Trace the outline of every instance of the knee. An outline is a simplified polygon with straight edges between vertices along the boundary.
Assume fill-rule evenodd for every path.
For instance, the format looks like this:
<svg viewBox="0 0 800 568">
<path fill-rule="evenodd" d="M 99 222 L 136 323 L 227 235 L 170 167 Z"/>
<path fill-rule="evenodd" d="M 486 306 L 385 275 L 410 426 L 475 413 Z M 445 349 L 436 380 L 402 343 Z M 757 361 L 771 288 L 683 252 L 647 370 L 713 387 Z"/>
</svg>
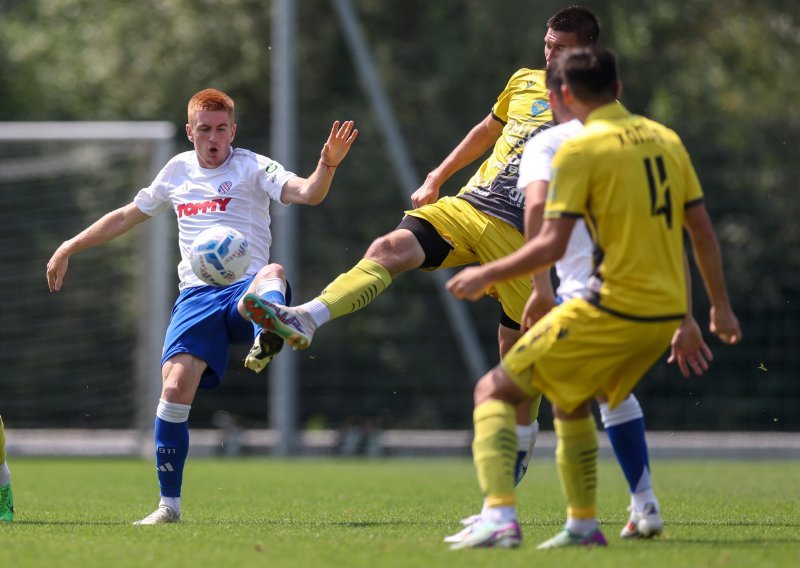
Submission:
<svg viewBox="0 0 800 568">
<path fill-rule="evenodd" d="M 374 240 L 365 253 L 364 258 L 381 264 L 393 276 L 398 273 L 417 268 L 422 265 L 425 255 L 413 234 L 407 231 L 401 231 L 397 230 Z"/>
<path fill-rule="evenodd" d="M 390 233 L 377 238 L 369 245 L 364 257 L 380 262 L 388 257 L 396 255 L 398 251 L 398 247 L 396 241 L 393 237 L 393 233 Z"/>
<path fill-rule="evenodd" d="M 201 376 L 206 366 L 205 362 L 193 356 L 186 354 L 179 354 L 166 362 L 162 369 L 162 384 L 161 399 L 167 402 L 183 404 L 192 404 L 194 396 L 199 386 Z"/>
<path fill-rule="evenodd" d="M 492 371 L 483 376 L 476 384 L 474 390 L 474 405 L 477 406 L 490 399 L 497 398 L 497 390 L 494 382 L 492 379 Z"/>
<path fill-rule="evenodd" d="M 161 399 L 167 402 L 176 403 L 181 403 L 184 399 L 184 393 L 180 386 L 179 382 L 176 380 L 167 378 L 162 385 Z"/>
<path fill-rule="evenodd" d="M 257 274 L 256 280 L 259 280 L 269 278 L 280 278 L 281 280 L 285 280 L 285 271 L 283 266 L 279 264 L 275 263 L 271 263 L 261 268 Z"/>
<path fill-rule="evenodd" d="M 498 366 L 492 369 L 479 380 L 474 389 L 474 402 L 476 406 L 489 400 L 496 400 L 510 404 L 515 406 L 531 396 L 514 383 L 501 367 Z"/>
</svg>

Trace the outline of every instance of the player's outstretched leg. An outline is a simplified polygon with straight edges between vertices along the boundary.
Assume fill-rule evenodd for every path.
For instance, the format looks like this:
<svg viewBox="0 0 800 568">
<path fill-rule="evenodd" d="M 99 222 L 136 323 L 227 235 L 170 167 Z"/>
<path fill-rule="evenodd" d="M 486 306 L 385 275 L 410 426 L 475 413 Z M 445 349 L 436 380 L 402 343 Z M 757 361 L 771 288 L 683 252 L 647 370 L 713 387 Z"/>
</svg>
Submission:
<svg viewBox="0 0 800 568">
<path fill-rule="evenodd" d="M 13 494 L 10 481 L 10 472 L 6 462 L 5 445 L 5 437 L 4 424 L 0 416 L 0 522 L 12 522 L 14 514 Z"/>
<path fill-rule="evenodd" d="M 293 308 L 279 305 L 261 298 L 254 294 L 247 294 L 244 298 L 245 310 L 252 321 L 261 327 L 285 339 L 290 346 L 297 349 L 305 349 L 310 345 L 316 326 L 312 318 L 301 308 Z"/>
</svg>

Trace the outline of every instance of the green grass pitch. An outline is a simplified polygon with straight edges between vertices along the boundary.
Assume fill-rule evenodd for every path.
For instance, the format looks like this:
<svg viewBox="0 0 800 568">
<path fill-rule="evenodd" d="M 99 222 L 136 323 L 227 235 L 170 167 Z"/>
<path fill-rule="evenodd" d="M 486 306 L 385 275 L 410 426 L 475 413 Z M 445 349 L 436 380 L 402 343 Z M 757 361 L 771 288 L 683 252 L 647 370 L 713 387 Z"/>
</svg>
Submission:
<svg viewBox="0 0 800 568">
<path fill-rule="evenodd" d="M 800 558 L 800 461 L 688 461 L 662 460 L 653 462 L 654 479 L 667 525 L 664 537 L 649 541 L 623 542 L 617 535 L 627 516 L 627 487 L 614 461 L 601 460 L 599 498 L 601 525 L 611 545 L 605 549 L 536 550 L 536 544 L 556 533 L 563 523 L 565 507 L 552 459 L 536 459 L 518 492 L 524 540 L 521 549 L 449 551 L 441 538 L 459 529 L 458 519 L 478 511 L 481 495 L 469 460 L 441 459 L 333 460 L 321 459 L 245 459 L 239 460 L 189 459 L 183 494 L 183 522 L 177 526 L 133 527 L 130 523 L 148 514 L 158 502 L 154 465 L 147 460 L 10 458 L 10 462 L 17 513 L 13 524 L 0 527 L 0 567 L 251 566 L 368 567 L 465 566 L 539 567 L 708 566 L 795 566 Z"/>
</svg>

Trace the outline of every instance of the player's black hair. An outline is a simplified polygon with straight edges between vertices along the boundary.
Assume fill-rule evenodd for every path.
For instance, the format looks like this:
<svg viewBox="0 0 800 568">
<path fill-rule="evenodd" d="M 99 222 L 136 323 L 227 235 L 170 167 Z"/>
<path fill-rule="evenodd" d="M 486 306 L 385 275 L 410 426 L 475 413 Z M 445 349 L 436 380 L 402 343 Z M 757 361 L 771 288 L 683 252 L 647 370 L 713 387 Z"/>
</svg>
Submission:
<svg viewBox="0 0 800 568">
<path fill-rule="evenodd" d="M 600 26 L 599 21 L 595 15 L 590 9 L 580 6 L 571 6 L 561 10 L 547 20 L 547 27 L 555 31 L 572 33 L 576 34 L 578 41 L 581 45 L 592 46 L 597 45 L 600 33 Z"/>
<path fill-rule="evenodd" d="M 565 50 L 559 57 L 556 68 L 561 81 L 567 85 L 575 98 L 583 102 L 610 102 L 616 100 L 618 79 L 616 59 L 612 52 L 604 48 L 590 47 Z"/>
</svg>

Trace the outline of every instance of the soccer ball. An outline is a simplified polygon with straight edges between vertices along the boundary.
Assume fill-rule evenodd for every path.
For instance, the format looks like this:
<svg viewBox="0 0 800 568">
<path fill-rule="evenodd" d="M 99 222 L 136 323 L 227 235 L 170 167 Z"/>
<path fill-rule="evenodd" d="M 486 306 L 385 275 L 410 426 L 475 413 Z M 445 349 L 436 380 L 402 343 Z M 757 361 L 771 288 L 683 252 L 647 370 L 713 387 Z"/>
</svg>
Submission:
<svg viewBox="0 0 800 568">
<path fill-rule="evenodd" d="M 221 287 L 234 283 L 244 275 L 250 265 L 251 255 L 247 239 L 237 230 L 222 226 L 218 226 L 204 230 L 194 240 L 189 252 L 188 258 L 195 275 L 209 285 Z"/>
</svg>

